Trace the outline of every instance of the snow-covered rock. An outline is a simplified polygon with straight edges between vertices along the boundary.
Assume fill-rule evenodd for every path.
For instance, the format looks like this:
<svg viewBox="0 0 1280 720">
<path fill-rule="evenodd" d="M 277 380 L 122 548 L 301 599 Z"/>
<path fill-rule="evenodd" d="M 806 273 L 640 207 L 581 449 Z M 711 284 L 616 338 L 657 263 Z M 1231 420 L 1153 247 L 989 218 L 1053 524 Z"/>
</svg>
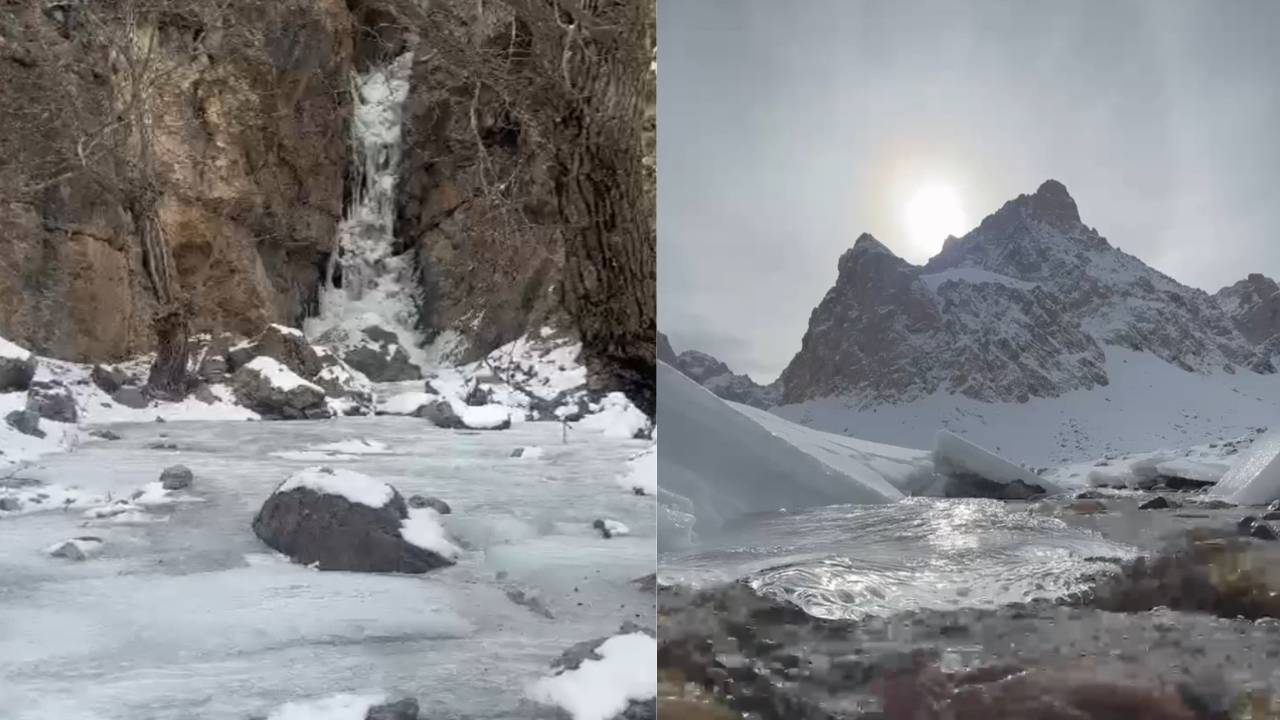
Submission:
<svg viewBox="0 0 1280 720">
<path fill-rule="evenodd" d="M 601 433 L 608 437 L 623 439 L 642 437 L 651 429 L 650 419 L 621 392 L 613 392 L 606 395 L 597 403 L 590 405 L 590 412 L 577 422 L 576 427 Z"/>
<path fill-rule="evenodd" d="M 270 358 L 285 366 L 288 370 L 304 379 L 314 378 L 324 366 L 319 355 L 300 330 L 282 325 L 270 324 L 255 338 L 232 347 L 227 354 L 229 368 L 234 374 L 257 358 L 264 357 Z"/>
<path fill-rule="evenodd" d="M 341 359 L 371 380 L 377 382 L 392 382 L 422 379 L 422 369 L 412 362 L 410 354 L 400 343 L 398 337 L 393 333 L 377 326 L 369 326 L 362 330 L 366 340 L 343 350 Z"/>
<path fill-rule="evenodd" d="M 861 442 L 800 427 L 755 408 L 728 404 L 672 367 L 658 363 L 659 421 L 664 433 L 663 450 L 657 454 L 657 475 L 661 482 L 660 503 L 665 505 L 664 496 L 683 498 L 678 513 L 695 515 L 699 535 L 717 530 L 724 522 L 747 513 L 842 503 L 887 503 L 904 497 L 897 485 L 909 486 L 922 475 L 933 476 L 929 453 Z"/>
<path fill-rule="evenodd" d="M 1210 491 L 1210 495 L 1238 505 L 1265 505 L 1280 498 L 1280 431 L 1274 431 L 1255 440 L 1249 450 L 1239 455 L 1235 462 Z"/>
<path fill-rule="evenodd" d="M 505 405 L 491 404 L 480 406 L 471 406 L 455 398 L 446 398 L 429 403 L 417 413 L 438 427 L 450 429 L 501 430 L 511 427 L 511 411 Z"/>
<path fill-rule="evenodd" d="M 238 400 L 248 408 L 267 417 L 287 419 L 326 417 L 329 413 L 325 401 L 326 397 L 323 389 L 299 376 L 280 362 L 268 356 L 263 355 L 253 359 L 238 369 L 233 378 L 233 386 Z"/>
<path fill-rule="evenodd" d="M 419 391 L 409 391 L 392 395 L 378 402 L 375 409 L 376 414 L 387 415 L 413 415 L 422 416 L 428 406 L 440 399 L 438 395 Z"/>
<path fill-rule="evenodd" d="M 37 363 L 34 354 L 0 336 L 0 393 L 27 390 L 35 374 Z"/>
<path fill-rule="evenodd" d="M 313 467 L 294 474 L 281 484 L 265 502 L 253 522 L 253 531 L 266 544 L 302 564 L 313 565 L 322 570 L 419 573 L 453 564 L 458 551 L 447 539 L 433 509 L 416 510 L 412 516 L 400 494 L 388 484 L 365 475 L 339 468 Z"/>
<path fill-rule="evenodd" d="M 46 552 L 52 557 L 78 561 L 82 561 L 101 553 L 104 545 L 100 538 L 92 536 L 81 536 L 57 543 L 46 548 Z"/>
<path fill-rule="evenodd" d="M 613 720 L 617 718 L 654 718 L 653 708 L 657 687 L 657 642 L 651 634 L 637 629 L 599 640 L 580 644 L 566 652 L 557 663 L 558 672 L 535 682 L 528 690 L 529 697 L 537 702 L 562 708 L 572 720 Z"/>
<path fill-rule="evenodd" d="M 76 401 L 69 388 L 60 382 L 36 380 L 32 382 L 28 394 L 26 409 L 36 413 L 42 418 L 58 422 L 69 423 L 76 423 L 79 417 L 79 413 Z"/>
</svg>

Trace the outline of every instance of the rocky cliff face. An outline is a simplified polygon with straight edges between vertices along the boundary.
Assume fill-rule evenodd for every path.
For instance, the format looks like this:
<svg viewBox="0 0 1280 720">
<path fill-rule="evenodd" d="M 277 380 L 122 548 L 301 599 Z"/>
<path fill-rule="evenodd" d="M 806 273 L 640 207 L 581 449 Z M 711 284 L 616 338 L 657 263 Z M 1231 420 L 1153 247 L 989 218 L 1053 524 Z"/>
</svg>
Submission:
<svg viewBox="0 0 1280 720">
<path fill-rule="evenodd" d="M 296 323 L 315 298 L 319 274 L 341 212 L 345 154 L 341 92 L 352 61 L 350 16 L 341 0 L 295 0 L 227 5 L 136 0 L 112 4 L 6 2 L 0 9 L 0 283 L 0 332 L 43 353 L 79 360 L 117 359 L 152 347 L 150 322 L 157 305 L 156 280 L 169 275 L 174 289 L 189 296 L 196 309 L 194 329 L 250 332 L 271 321 Z"/>
<path fill-rule="evenodd" d="M 1241 335 L 1253 343 L 1261 345 L 1273 345 L 1280 334 L 1280 285 L 1268 277 L 1254 273 L 1215 294 L 1214 298 L 1227 314 Z"/>
<path fill-rule="evenodd" d="M 1234 321 L 1208 293 L 1184 286 L 1114 247 L 1080 220 L 1076 205 L 1062 184 L 1050 179 L 1034 193 L 1011 200 L 962 238 L 949 238 L 940 253 L 922 267 L 911 266 L 867 234 L 840 258 L 838 281 L 813 312 L 800 350 L 781 376 L 787 404 L 828 396 L 848 396 L 865 405 L 904 402 L 943 390 L 983 401 L 1025 401 L 1108 384 L 1104 347 L 1112 345 L 1150 353 L 1189 372 L 1238 371 L 1275 372 L 1255 336 L 1265 332 L 1265 310 L 1241 310 L 1251 319 Z M 1241 325 L 1259 330 L 1251 337 Z"/>
<path fill-rule="evenodd" d="M 126 0 L 112 4 L 0 2 L 0 333 L 43 354 L 78 360 L 114 360 L 153 348 L 152 319 L 163 305 L 186 298 L 194 330 L 252 335 L 271 321 L 296 326 L 314 310 L 351 181 L 348 168 L 352 73 L 415 51 L 404 130 L 407 142 L 398 196 L 395 253 L 412 255 L 418 269 L 421 328 L 453 360 L 467 362 L 546 324 L 581 337 L 595 386 L 652 396 L 654 343 L 652 2 L 564 8 L 519 0 L 480 4 L 459 0 L 427 4 L 402 0 L 287 0 L 216 4 L 190 0 Z M 586 51 L 563 63 L 566 26 Z"/>
<path fill-rule="evenodd" d="M 758 384 L 749 375 L 733 373 L 727 364 L 711 355 L 697 350 L 689 350 L 676 354 L 667 337 L 659 332 L 658 340 L 659 358 L 718 396 L 731 401 L 766 409 L 778 404 L 781 399 L 780 385 L 775 384 L 766 386 Z"/>
</svg>

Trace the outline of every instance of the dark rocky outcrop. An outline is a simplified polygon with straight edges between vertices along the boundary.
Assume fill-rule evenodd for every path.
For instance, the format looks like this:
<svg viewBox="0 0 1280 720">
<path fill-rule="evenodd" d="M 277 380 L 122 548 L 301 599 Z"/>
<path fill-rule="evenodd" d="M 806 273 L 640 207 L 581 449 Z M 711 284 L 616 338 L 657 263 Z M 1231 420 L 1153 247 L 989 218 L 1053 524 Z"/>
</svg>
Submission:
<svg viewBox="0 0 1280 720">
<path fill-rule="evenodd" d="M 125 386 L 113 393 L 112 398 L 117 404 L 136 409 L 146 408 L 150 404 L 150 400 L 143 389 L 137 387 Z"/>
<path fill-rule="evenodd" d="M 99 364 L 95 364 L 91 371 L 90 377 L 94 384 L 107 394 L 112 394 L 119 390 L 127 382 L 131 380 L 129 374 L 114 366 Z"/>
<path fill-rule="evenodd" d="M 454 564 L 451 560 L 407 542 L 400 534 L 402 520 L 409 516 L 403 497 L 394 490 L 391 500 L 381 507 L 376 508 L 335 495 L 300 487 L 283 492 L 277 491 L 266 501 L 253 521 L 253 531 L 267 545 L 302 564 L 315 565 L 318 569 L 369 572 L 421 573 Z"/>
<path fill-rule="evenodd" d="M 365 716 L 365 720 L 418 720 L 420 711 L 418 700 L 411 698 L 405 698 L 398 701 L 380 704 L 369 708 Z"/>
<path fill-rule="evenodd" d="M 407 351 L 399 343 L 378 345 L 364 344 L 348 350 L 343 355 L 343 361 L 375 382 L 387 382 L 404 381 L 422 379 L 421 369 L 411 361 Z"/>
<path fill-rule="evenodd" d="M 408 498 L 408 506 L 412 508 L 429 508 L 433 509 L 442 515 L 451 514 L 451 508 L 445 501 L 433 496 L 424 496 L 415 494 Z"/>
<path fill-rule="evenodd" d="M 33 354 L 28 353 L 22 357 L 10 357 L 6 355 L 0 355 L 0 392 L 24 391 L 28 389 L 35 374 L 37 362 Z"/>
<path fill-rule="evenodd" d="M 944 496 L 950 498 L 983 498 L 1009 500 L 1025 500 L 1046 494 L 1046 488 L 1038 484 L 1017 479 L 1007 483 L 990 480 L 974 474 L 957 472 L 948 474 L 944 487 Z"/>
<path fill-rule="evenodd" d="M 322 389 L 304 380 L 286 388 L 276 384 L 268 373 L 258 370 L 255 365 L 249 364 L 237 370 L 232 379 L 232 387 L 238 400 L 246 407 L 266 417 L 274 419 L 328 418 L 331 414 L 326 404 L 326 396 Z"/>
<path fill-rule="evenodd" d="M 42 418 L 58 422 L 71 423 L 77 422 L 79 415 L 74 397 L 66 386 L 56 382 L 38 382 L 33 382 L 28 392 L 26 409 L 37 414 Z"/>
<path fill-rule="evenodd" d="M 304 379 L 312 378 L 323 369 L 324 363 L 318 353 L 301 332 L 293 328 L 279 325 L 269 325 L 251 341 L 235 346 L 228 351 L 226 359 L 230 371 L 235 372 L 254 359 L 263 356 L 273 358 Z"/>
</svg>

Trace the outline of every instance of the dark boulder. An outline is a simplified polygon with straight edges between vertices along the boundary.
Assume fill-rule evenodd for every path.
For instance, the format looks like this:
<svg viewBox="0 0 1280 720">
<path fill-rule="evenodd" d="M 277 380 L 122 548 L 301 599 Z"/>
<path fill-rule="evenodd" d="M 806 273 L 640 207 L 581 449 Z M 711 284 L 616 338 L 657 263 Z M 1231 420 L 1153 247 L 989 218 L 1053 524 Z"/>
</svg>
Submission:
<svg viewBox="0 0 1280 720">
<path fill-rule="evenodd" d="M 116 403 L 130 408 L 141 409 L 148 407 L 149 403 L 149 399 L 143 390 L 137 387 L 125 386 L 113 393 L 112 398 Z"/>
<path fill-rule="evenodd" d="M 398 701 L 377 705 L 370 707 L 365 716 L 365 720 L 418 720 L 420 711 L 419 705 L 416 699 L 410 698 L 405 698 Z"/>
<path fill-rule="evenodd" d="M 125 372 L 114 366 L 98 364 L 93 366 L 90 377 L 96 386 L 109 395 L 114 393 L 130 380 L 130 376 Z"/>
<path fill-rule="evenodd" d="M 409 516 L 402 495 L 387 486 L 391 497 L 381 507 L 373 507 L 341 495 L 318 491 L 308 486 L 295 486 L 283 491 L 278 489 L 266 501 L 253 521 L 253 531 L 264 543 L 300 563 L 315 566 L 322 570 L 369 572 L 422 573 L 452 564 L 452 560 L 410 543 L 401 536 L 402 521 Z M 349 472 L 346 476 L 356 482 L 378 482 Z M 307 472 L 335 474 L 335 470 L 323 468 Z"/>
<path fill-rule="evenodd" d="M 0 393 L 27 390 L 33 380 L 36 370 L 36 357 L 29 352 L 23 355 L 16 346 L 9 345 L 9 352 L 2 352 L 7 349 L 0 344 Z M 1 338 L 0 343 L 4 342 Z"/>
<path fill-rule="evenodd" d="M 39 428 L 40 416 L 36 413 L 28 409 L 13 410 L 5 416 L 5 422 L 20 433 L 39 438 L 45 437 L 46 433 Z"/>
<path fill-rule="evenodd" d="M 451 403 L 446 400 L 438 400 L 421 407 L 419 411 L 423 417 L 437 427 L 448 429 L 467 429 L 466 425 L 453 409 Z"/>
<path fill-rule="evenodd" d="M 313 378 L 323 367 L 322 359 L 306 339 L 302 332 L 296 329 L 274 324 L 268 326 L 252 341 L 238 345 L 228 351 L 226 358 L 229 371 L 236 373 L 255 358 L 264 356 L 273 358 L 304 379 Z"/>
<path fill-rule="evenodd" d="M 78 421 L 78 412 L 75 400 L 68 388 L 60 383 L 50 382 L 33 382 L 28 392 L 26 409 L 36 413 L 42 418 L 57 422 L 74 423 Z"/>
<path fill-rule="evenodd" d="M 421 368 L 412 363 L 406 350 L 398 344 L 375 345 L 366 343 L 346 351 L 342 357 L 345 362 L 375 382 L 391 382 L 422 379 Z"/>
<path fill-rule="evenodd" d="M 1140 510 L 1167 509 L 1175 506 L 1162 496 L 1158 496 L 1139 505 Z"/>
<path fill-rule="evenodd" d="M 1018 479 L 1007 483 L 993 481 L 975 474 L 956 472 L 948 475 L 944 488 L 944 496 L 950 498 L 983 498 L 1009 500 L 1024 500 L 1046 494 L 1046 490 L 1043 486 Z"/>
<path fill-rule="evenodd" d="M 194 476 L 191 470 L 183 464 L 166 467 L 159 478 L 164 490 L 175 490 L 184 489 L 190 486 L 194 480 Z"/>
</svg>

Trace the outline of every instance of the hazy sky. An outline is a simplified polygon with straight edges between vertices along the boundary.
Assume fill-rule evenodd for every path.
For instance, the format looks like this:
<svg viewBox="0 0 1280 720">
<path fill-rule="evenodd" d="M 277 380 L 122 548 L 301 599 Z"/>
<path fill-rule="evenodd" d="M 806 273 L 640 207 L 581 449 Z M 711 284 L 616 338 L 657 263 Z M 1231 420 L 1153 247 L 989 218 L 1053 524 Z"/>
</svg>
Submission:
<svg viewBox="0 0 1280 720">
<path fill-rule="evenodd" d="M 922 263 L 940 246 L 946 232 L 912 223 L 913 198 L 962 235 L 1006 201 L 1051 177 L 1062 181 L 1077 201 L 1083 220 L 1118 246 L 1184 283 L 1214 291 L 1255 271 L 1280 279 L 1280 1 L 1148 2 L 841 0 L 659 0 L 659 321 L 677 349 L 702 348 L 761 381 L 772 381 L 797 350 L 811 311 L 835 279 L 836 260 L 861 232 L 870 232 L 908 260 Z"/>
</svg>

